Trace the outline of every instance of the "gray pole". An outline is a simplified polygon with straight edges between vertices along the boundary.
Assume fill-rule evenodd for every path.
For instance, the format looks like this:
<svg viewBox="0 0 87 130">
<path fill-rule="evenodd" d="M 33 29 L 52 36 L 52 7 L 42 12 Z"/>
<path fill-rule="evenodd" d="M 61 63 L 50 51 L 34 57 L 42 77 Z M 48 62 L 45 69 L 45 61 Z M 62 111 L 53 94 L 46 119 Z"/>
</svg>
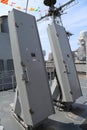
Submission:
<svg viewBox="0 0 87 130">
<path fill-rule="evenodd" d="M 25 10 L 27 14 L 28 7 L 28 4 L 29 0 L 27 0 L 26 5 L 26 10 Z"/>
</svg>

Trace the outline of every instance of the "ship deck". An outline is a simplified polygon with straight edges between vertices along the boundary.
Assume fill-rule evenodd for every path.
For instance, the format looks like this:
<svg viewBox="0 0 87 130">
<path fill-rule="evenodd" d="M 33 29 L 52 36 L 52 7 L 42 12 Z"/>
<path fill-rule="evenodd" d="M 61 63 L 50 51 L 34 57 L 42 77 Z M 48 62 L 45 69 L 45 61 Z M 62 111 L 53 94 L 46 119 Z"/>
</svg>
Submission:
<svg viewBox="0 0 87 130">
<path fill-rule="evenodd" d="M 79 77 L 82 90 L 83 96 L 78 99 L 77 100 L 73 105 L 73 110 L 71 112 L 67 112 L 59 111 L 56 109 L 56 113 L 51 116 L 46 120 L 43 123 L 39 128 L 36 129 L 41 130 L 87 130 L 87 83 L 86 76 L 82 75 L 79 76 Z M 24 130 L 24 128 L 16 121 L 11 113 L 11 109 L 10 104 L 13 103 L 15 94 L 16 93 L 11 90 L 7 91 L 0 92 L 0 123 L 4 128 L 4 130 Z"/>
</svg>

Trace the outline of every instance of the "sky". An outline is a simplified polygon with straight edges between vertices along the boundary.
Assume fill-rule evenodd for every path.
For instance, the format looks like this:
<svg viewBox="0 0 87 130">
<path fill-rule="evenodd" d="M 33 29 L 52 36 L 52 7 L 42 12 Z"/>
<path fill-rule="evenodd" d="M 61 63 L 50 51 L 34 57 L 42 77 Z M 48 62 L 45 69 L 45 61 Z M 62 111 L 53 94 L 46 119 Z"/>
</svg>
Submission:
<svg viewBox="0 0 87 130">
<path fill-rule="evenodd" d="M 73 51 L 77 49 L 79 47 L 78 42 L 80 32 L 84 30 L 87 31 L 87 0 L 76 0 L 77 4 L 71 7 L 64 11 L 64 13 L 66 14 L 62 15 L 62 19 L 63 25 L 66 29 L 68 31 L 72 33 L 73 34 L 70 38 L 70 44 L 71 48 Z M 37 23 L 39 33 L 40 37 L 41 45 L 42 45 L 42 49 L 46 51 L 46 57 L 48 57 L 49 52 L 51 52 L 50 44 L 49 41 L 47 33 L 47 30 L 48 24 L 51 24 L 51 18 L 46 18 L 41 21 Z M 35 19 L 39 19 L 40 17 L 45 15 L 46 14 L 47 14 L 48 7 L 43 4 L 43 1 L 45 0 L 29 0 L 28 4 L 28 11 L 26 12 L 33 15 L 37 18 Z M 8 5 L 7 5 L 0 3 L 0 16 L 4 15 L 8 15 L 8 11 L 10 11 L 14 8 L 15 8 L 21 11 L 25 12 L 24 7 L 25 9 L 27 0 L 9 0 L 9 1 Z M 69 0 L 57 0 L 57 2 L 55 6 L 58 7 L 63 4 L 67 2 Z M 31 11 L 29 10 L 30 8 L 34 8 L 35 9 L 39 11 Z M 12 2 L 16 2 L 15 3 L 12 7 L 11 4 Z M 18 7 L 21 7 L 21 9 L 18 9 Z"/>
</svg>

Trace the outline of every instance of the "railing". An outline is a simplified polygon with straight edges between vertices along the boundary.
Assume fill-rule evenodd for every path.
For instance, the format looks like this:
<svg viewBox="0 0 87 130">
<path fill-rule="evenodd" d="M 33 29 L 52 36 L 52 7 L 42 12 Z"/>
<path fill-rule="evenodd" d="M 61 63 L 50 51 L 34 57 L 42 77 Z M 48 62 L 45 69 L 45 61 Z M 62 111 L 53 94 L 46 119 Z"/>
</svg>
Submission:
<svg viewBox="0 0 87 130">
<path fill-rule="evenodd" d="M 0 91 L 2 91 L 6 90 L 11 89 L 15 90 L 16 84 L 15 74 L 13 70 L 9 71 L 0 71 Z"/>
<path fill-rule="evenodd" d="M 0 91 L 8 90 L 11 89 L 15 90 L 16 86 L 16 81 L 15 74 L 14 70 L 9 70 L 11 71 L 0 71 Z M 52 63 L 48 64 L 47 62 L 46 67 L 47 73 L 50 86 L 52 83 L 53 78 L 54 80 L 54 76 L 55 76 L 53 63 L 51 64 Z"/>
</svg>

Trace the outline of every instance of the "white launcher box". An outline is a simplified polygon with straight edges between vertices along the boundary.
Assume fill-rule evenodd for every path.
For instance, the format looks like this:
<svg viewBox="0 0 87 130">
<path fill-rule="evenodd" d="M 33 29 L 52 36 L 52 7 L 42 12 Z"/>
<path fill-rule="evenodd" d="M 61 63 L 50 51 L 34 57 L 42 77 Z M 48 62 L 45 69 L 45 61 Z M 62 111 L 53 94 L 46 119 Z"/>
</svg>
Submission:
<svg viewBox="0 0 87 130">
<path fill-rule="evenodd" d="M 14 10 L 9 13 L 8 18 L 9 29 L 11 44 L 12 53 L 13 57 L 15 71 L 17 84 L 18 94 L 18 96 L 16 100 L 15 107 L 14 111 L 17 115 L 18 116 L 23 119 L 24 123 L 31 126 L 34 126 L 38 124 L 45 119 L 54 112 L 51 96 L 50 88 L 49 85 L 45 68 L 44 60 L 42 50 L 40 41 L 36 24 L 36 21 L 34 16 L 18 11 L 14 9 Z"/>
<path fill-rule="evenodd" d="M 82 93 L 80 85 L 77 74 L 75 66 L 73 60 L 71 50 L 69 43 L 69 41 L 65 30 L 64 27 L 61 26 L 53 23 L 51 24 L 53 25 L 49 25 L 47 29 L 50 42 L 51 48 L 53 55 L 55 65 L 56 69 L 57 76 L 59 81 L 62 93 L 62 101 L 65 102 L 74 102 L 75 100 L 81 96 L 82 96 Z"/>
</svg>

